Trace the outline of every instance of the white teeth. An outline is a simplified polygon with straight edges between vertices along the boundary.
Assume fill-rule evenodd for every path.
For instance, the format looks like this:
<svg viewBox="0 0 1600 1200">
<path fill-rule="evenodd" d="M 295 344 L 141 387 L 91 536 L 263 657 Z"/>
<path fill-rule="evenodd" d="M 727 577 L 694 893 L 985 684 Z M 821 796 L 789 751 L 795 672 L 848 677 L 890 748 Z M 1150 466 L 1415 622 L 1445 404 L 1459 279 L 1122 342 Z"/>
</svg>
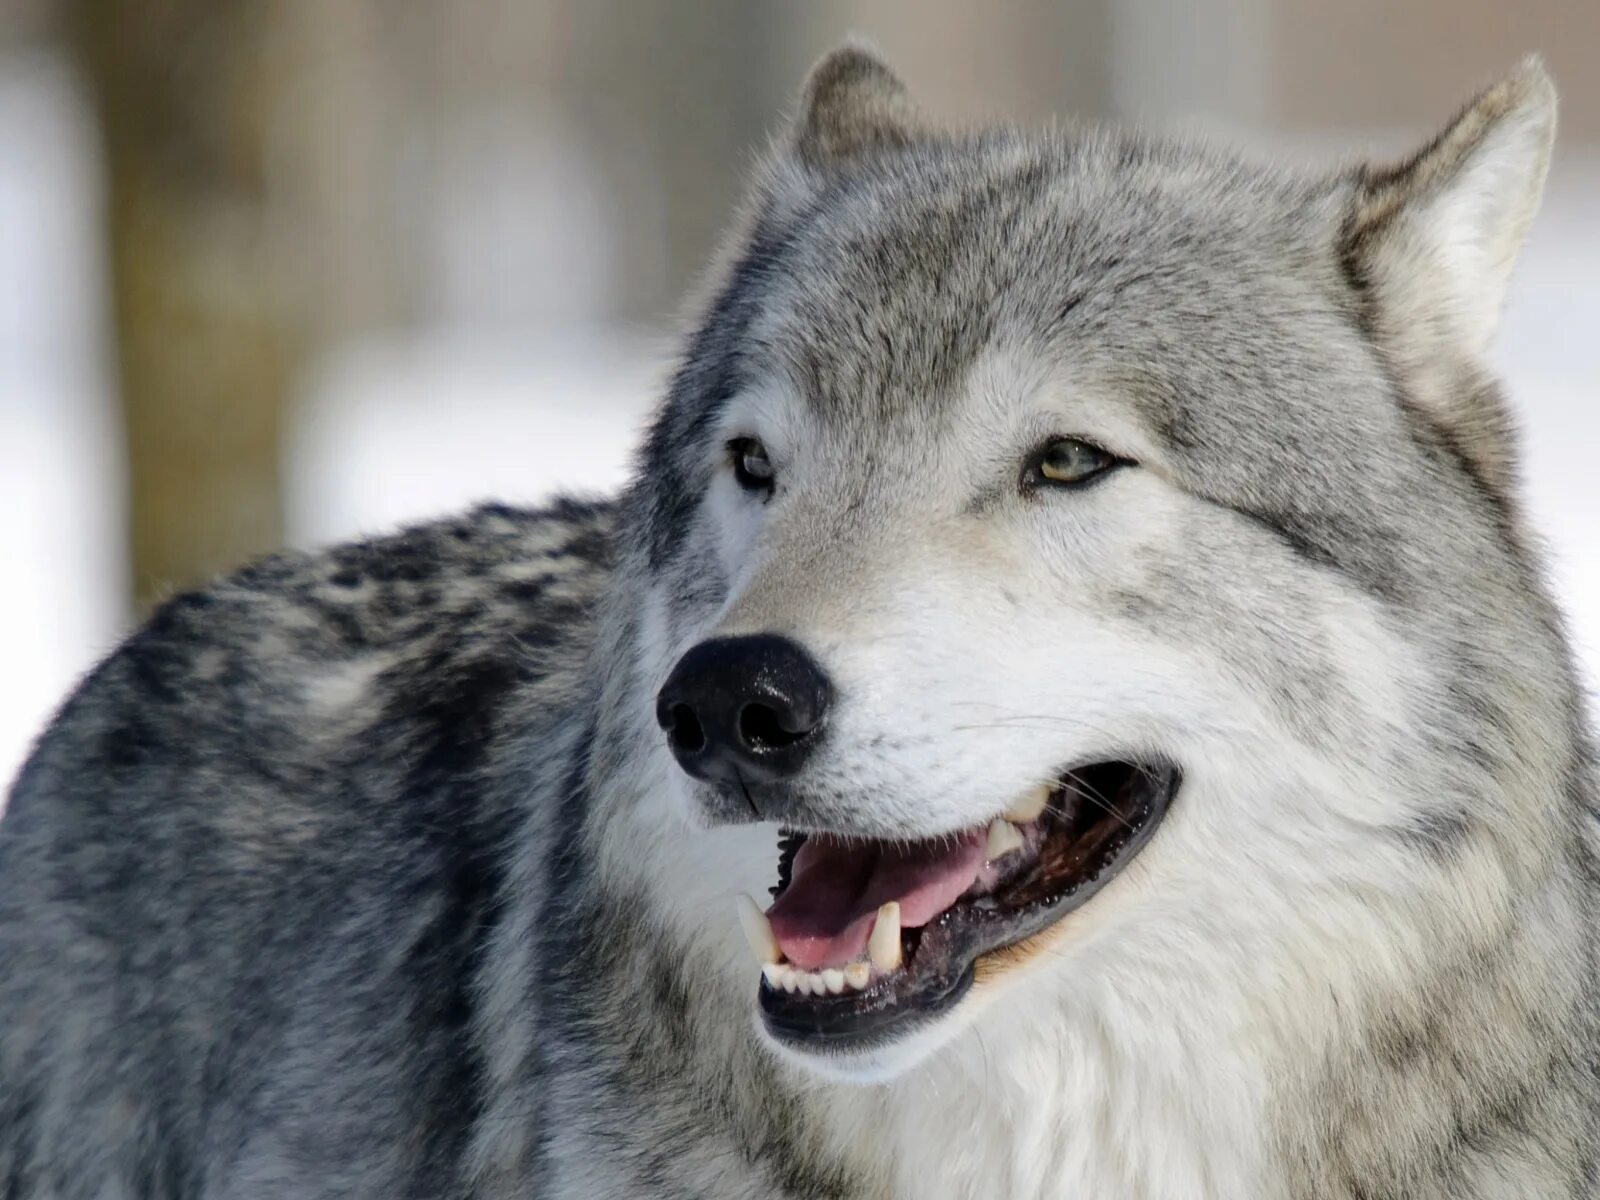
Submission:
<svg viewBox="0 0 1600 1200">
<path fill-rule="evenodd" d="M 1024 824 L 1037 820 L 1048 804 L 1052 789 L 1047 785 L 1038 785 L 1016 801 L 1011 808 L 1004 813 L 1005 819 L 1016 824 Z"/>
<path fill-rule="evenodd" d="M 848 989 L 865 990 L 871 982 L 871 965 L 867 962 L 854 962 L 843 968 L 824 968 L 818 971 L 799 970 L 786 963 L 771 963 L 763 966 L 762 973 L 768 985 L 775 990 L 814 996 L 839 995 Z"/>
<path fill-rule="evenodd" d="M 737 898 L 737 906 L 740 924 L 758 963 L 764 967 L 781 961 L 782 954 L 769 922 L 756 901 L 747 895 L 740 894 Z"/>
<path fill-rule="evenodd" d="M 897 969 L 901 963 L 901 930 L 900 907 L 897 901 L 889 901 L 880 908 L 868 944 L 868 954 L 873 965 L 886 972 Z"/>
<path fill-rule="evenodd" d="M 989 825 L 985 855 L 988 862 L 994 862 L 1024 845 L 1024 839 L 1021 833 L 1015 826 L 1005 819 L 998 818 Z"/>
</svg>

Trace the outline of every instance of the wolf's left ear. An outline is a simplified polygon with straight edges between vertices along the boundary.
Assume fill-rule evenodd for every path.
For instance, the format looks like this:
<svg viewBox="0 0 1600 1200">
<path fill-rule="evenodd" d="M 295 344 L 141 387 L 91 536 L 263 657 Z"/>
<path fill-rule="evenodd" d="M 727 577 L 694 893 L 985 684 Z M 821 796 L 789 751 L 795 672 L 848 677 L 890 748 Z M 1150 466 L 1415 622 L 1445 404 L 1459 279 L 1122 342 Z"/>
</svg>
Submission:
<svg viewBox="0 0 1600 1200">
<path fill-rule="evenodd" d="M 1409 386 L 1414 398 L 1488 486 L 1504 494 L 1512 482 L 1510 421 L 1480 360 L 1498 323 L 1513 265 L 1540 200 L 1556 126 L 1556 92 L 1541 63 L 1530 57 L 1515 74 L 1481 94 L 1431 143 L 1399 166 L 1359 169 L 1344 232 L 1344 261 L 1367 298 L 1373 332 Z"/>
<path fill-rule="evenodd" d="M 823 175 L 872 154 L 909 145 L 923 128 L 923 120 L 911 96 L 894 72 L 866 46 L 850 41 L 824 56 L 810 71 L 791 133 L 793 151 L 805 167 Z"/>
</svg>

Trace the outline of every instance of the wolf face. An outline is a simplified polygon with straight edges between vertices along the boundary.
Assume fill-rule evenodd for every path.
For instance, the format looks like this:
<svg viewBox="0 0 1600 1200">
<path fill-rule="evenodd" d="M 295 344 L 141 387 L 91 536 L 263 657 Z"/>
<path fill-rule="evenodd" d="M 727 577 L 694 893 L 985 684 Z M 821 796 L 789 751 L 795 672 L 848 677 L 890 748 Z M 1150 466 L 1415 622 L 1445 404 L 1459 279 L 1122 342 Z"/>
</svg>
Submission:
<svg viewBox="0 0 1600 1200">
<path fill-rule="evenodd" d="M 925 126 L 899 82 L 858 49 L 825 59 L 761 184 L 643 457 L 631 528 L 651 581 L 637 614 L 649 702 L 635 713 L 675 818 L 701 828 L 755 821 L 779 826 L 777 900 L 740 910 L 761 967 L 748 969 L 762 1026 L 776 1046 L 822 1072 L 861 1078 L 892 1076 L 984 1019 L 1048 1021 L 1115 999 L 1136 1007 L 1155 979 L 1183 978 L 1235 1021 L 1250 1021 L 1284 972 L 1358 980 L 1373 995 L 1397 966 L 1363 956 L 1364 930 L 1387 921 L 1398 944 L 1421 956 L 1443 925 L 1487 917 L 1552 836 L 1550 811 L 1519 788 L 1506 803 L 1507 779 L 1537 777 L 1546 747 L 1536 732 L 1562 722 L 1526 680 L 1559 652 L 1547 614 L 1526 598 L 1509 437 L 1481 352 L 1492 331 L 1513 257 L 1537 202 L 1555 121 L 1553 92 L 1536 65 L 1484 95 L 1418 157 L 1395 169 L 1289 175 L 1179 145 L 1097 133 L 947 135 Z M 1455 902 L 1463 858 L 1495 850 L 1468 912 Z M 1008 1002 L 1024 993 L 1051 998 L 1021 1019 Z"/>
</svg>

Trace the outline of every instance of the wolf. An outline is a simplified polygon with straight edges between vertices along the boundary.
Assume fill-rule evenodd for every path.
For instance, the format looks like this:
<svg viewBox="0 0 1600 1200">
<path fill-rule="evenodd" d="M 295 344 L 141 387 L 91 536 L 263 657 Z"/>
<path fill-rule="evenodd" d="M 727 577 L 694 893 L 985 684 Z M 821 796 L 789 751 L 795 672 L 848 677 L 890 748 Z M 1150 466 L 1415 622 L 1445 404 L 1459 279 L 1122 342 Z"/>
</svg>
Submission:
<svg viewBox="0 0 1600 1200">
<path fill-rule="evenodd" d="M 1531 59 L 1405 161 L 1292 171 L 1187 141 L 1102 129 L 948 131 L 929 121 L 881 59 L 852 43 L 816 65 L 716 265 L 626 492 L 529 510 L 498 506 L 314 553 L 281 553 L 165 604 L 70 697 L 17 779 L 0 832 L 0 1193 L 7 1197 L 434 1197 L 1090 1197 L 1500 1200 L 1600 1196 L 1595 771 L 1574 663 L 1519 504 L 1513 418 L 1484 356 L 1552 152 L 1554 89 Z"/>
</svg>

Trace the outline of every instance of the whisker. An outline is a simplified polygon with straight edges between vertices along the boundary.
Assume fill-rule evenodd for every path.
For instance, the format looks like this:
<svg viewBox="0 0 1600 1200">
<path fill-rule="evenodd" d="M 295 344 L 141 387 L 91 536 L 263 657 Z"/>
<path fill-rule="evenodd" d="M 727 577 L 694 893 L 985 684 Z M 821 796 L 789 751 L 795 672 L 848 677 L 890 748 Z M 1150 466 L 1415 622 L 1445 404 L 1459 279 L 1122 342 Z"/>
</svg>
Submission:
<svg viewBox="0 0 1600 1200">
<path fill-rule="evenodd" d="M 1076 790 L 1101 808 L 1130 831 L 1136 831 L 1136 826 L 1131 822 L 1101 793 L 1075 772 L 1068 771 L 1067 776 Z"/>
</svg>

